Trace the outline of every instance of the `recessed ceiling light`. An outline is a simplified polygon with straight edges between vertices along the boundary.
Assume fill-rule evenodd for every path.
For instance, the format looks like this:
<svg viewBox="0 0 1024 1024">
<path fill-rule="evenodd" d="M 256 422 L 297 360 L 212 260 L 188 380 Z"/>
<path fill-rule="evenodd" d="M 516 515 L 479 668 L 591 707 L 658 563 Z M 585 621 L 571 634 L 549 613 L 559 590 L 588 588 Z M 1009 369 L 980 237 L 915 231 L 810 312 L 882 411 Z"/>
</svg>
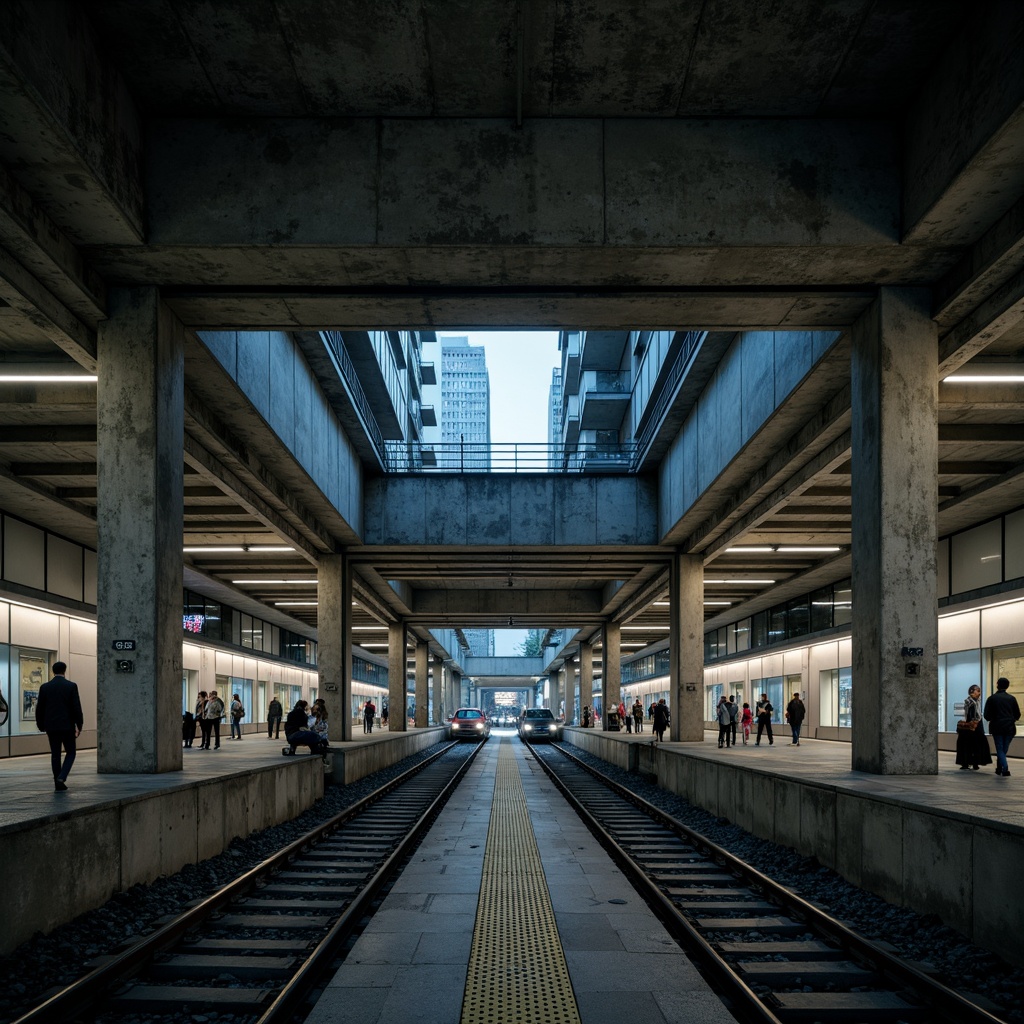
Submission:
<svg viewBox="0 0 1024 1024">
<path fill-rule="evenodd" d="M 297 585 L 309 585 L 318 583 L 318 579 L 240 579 L 230 581 L 238 585 L 276 585 L 280 584 Z"/>
<path fill-rule="evenodd" d="M 709 579 L 705 578 L 704 583 L 707 584 L 747 585 L 771 585 L 777 582 L 773 579 Z"/>
<path fill-rule="evenodd" d="M 0 383 L 96 383 L 98 379 L 96 375 L 69 374 L 0 374 Z"/>
</svg>

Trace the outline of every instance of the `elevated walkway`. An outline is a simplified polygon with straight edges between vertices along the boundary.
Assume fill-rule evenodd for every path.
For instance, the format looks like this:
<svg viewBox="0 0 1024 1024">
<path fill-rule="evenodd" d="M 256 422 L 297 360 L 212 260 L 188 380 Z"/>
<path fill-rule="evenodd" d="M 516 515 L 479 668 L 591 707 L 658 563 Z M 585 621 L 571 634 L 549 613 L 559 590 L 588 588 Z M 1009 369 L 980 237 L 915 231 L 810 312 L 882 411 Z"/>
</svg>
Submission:
<svg viewBox="0 0 1024 1024">
<path fill-rule="evenodd" d="M 284 739 L 269 740 L 264 732 L 248 732 L 240 742 L 223 737 L 220 750 L 200 750 L 198 743 L 183 752 L 183 771 L 158 774 L 96 774 L 96 749 L 79 750 L 65 793 L 54 792 L 49 753 L 0 760 L 0 877 L 17 880 L 5 898 L 5 926 L 0 931 L 0 954 L 8 952 L 40 930 L 44 933 L 105 902 L 114 894 L 224 852 L 233 839 L 296 817 L 323 796 L 325 780 L 346 785 L 443 739 L 443 726 L 398 733 L 376 732 L 335 747 L 327 769 L 319 756 L 281 756 Z"/>
<path fill-rule="evenodd" d="M 960 771 L 951 752 L 940 751 L 937 776 L 879 776 L 850 769 L 850 744 L 803 738 L 799 747 L 791 746 L 787 729 L 779 728 L 774 743 L 718 749 L 716 733 L 706 732 L 704 743 L 654 743 L 650 730 L 638 735 L 577 728 L 565 729 L 566 741 L 622 768 L 647 774 L 657 784 L 715 815 L 725 817 L 754 834 L 813 856 L 854 884 L 921 913 L 933 913 L 970 940 L 1018 964 L 1024 964 L 1024 901 L 1013 898 L 1024 870 L 1024 807 L 1018 787 L 1024 784 L 1024 761 L 1012 758 L 1010 779 L 996 777 L 992 766 L 976 771 Z"/>
</svg>

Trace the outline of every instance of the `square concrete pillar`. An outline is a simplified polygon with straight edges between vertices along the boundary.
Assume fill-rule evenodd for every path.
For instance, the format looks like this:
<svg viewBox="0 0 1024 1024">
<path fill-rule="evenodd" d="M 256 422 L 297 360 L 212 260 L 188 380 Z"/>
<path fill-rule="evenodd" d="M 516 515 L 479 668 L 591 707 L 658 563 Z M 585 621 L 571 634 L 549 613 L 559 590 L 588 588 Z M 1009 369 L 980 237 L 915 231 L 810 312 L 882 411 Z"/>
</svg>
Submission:
<svg viewBox="0 0 1024 1024">
<path fill-rule="evenodd" d="M 388 675 L 389 693 L 388 702 L 389 718 L 388 727 L 391 732 L 407 732 L 407 671 L 406 626 L 403 621 L 389 623 Z"/>
<path fill-rule="evenodd" d="M 675 553 L 670 564 L 669 596 L 670 610 L 670 740 L 701 743 L 704 738 L 703 701 L 703 563 L 701 557 Z"/>
<path fill-rule="evenodd" d="M 156 288 L 143 287 L 108 291 L 108 319 L 101 321 L 98 332 L 97 441 L 97 691 L 98 771 L 102 773 L 154 773 L 181 770 L 182 603 L 184 330 L 162 303 Z M 122 641 L 134 642 L 134 649 L 117 649 Z M 74 679 L 74 659 L 69 657 L 69 676 Z"/>
<path fill-rule="evenodd" d="M 602 659 L 602 684 L 603 704 L 602 729 L 607 730 L 608 713 L 617 709 L 621 696 L 621 627 L 619 623 L 606 623 L 603 628 Z"/>
<path fill-rule="evenodd" d="M 936 774 L 937 640 L 936 542 L 938 438 L 937 417 L 937 329 L 930 316 L 931 293 L 923 289 L 882 288 L 874 305 L 857 321 L 852 332 L 852 682 L 854 701 L 852 728 L 852 768 L 880 774 Z"/>
<path fill-rule="evenodd" d="M 589 706 L 593 711 L 593 648 L 591 644 L 581 642 L 579 646 L 579 670 L 580 710 L 581 716 L 584 707 Z"/>
<path fill-rule="evenodd" d="M 416 728 L 425 728 L 428 724 L 428 706 L 429 700 L 428 677 L 428 657 L 429 651 L 428 644 L 424 642 L 417 642 L 415 649 L 415 715 L 414 720 Z"/>
<path fill-rule="evenodd" d="M 564 688 L 566 707 L 566 724 L 578 724 L 579 716 L 576 710 L 576 698 L 577 700 L 575 660 L 568 656 L 564 663 Z"/>
<path fill-rule="evenodd" d="M 351 635 L 352 613 L 352 579 L 347 556 L 343 554 L 323 556 L 318 565 L 318 637 L 317 664 L 320 696 L 324 699 L 328 713 L 329 739 L 333 741 L 351 741 L 353 733 L 352 708 L 352 644 Z"/>
<path fill-rule="evenodd" d="M 559 683 L 559 673 L 551 670 L 548 674 L 549 685 L 550 705 L 551 710 L 556 719 L 559 717 L 561 700 L 561 695 Z"/>
<path fill-rule="evenodd" d="M 433 660 L 432 677 L 432 720 L 435 725 L 443 722 L 442 713 L 443 709 L 444 665 L 442 657 L 435 655 Z"/>
</svg>

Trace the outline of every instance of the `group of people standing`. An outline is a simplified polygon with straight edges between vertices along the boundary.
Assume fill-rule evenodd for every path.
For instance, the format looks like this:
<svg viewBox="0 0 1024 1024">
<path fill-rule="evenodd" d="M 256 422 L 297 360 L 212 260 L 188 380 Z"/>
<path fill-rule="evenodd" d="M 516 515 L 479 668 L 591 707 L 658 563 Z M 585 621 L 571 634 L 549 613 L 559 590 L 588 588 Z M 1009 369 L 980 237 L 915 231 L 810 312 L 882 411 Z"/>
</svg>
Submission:
<svg viewBox="0 0 1024 1024">
<path fill-rule="evenodd" d="M 720 697 L 715 714 L 719 727 L 718 747 L 727 748 L 737 744 L 737 732 L 741 730 L 743 746 L 748 744 L 753 724 L 757 723 L 755 745 L 760 745 L 762 735 L 766 735 L 769 747 L 774 745 L 772 722 L 774 708 L 766 693 L 762 693 L 753 710 L 745 701 L 740 708 L 735 695 Z M 797 691 L 786 706 L 785 717 L 792 734 L 791 745 L 799 746 L 802 724 L 806 716 L 806 708 Z"/>
<path fill-rule="evenodd" d="M 200 730 L 201 742 L 199 749 L 219 749 L 221 744 L 220 723 L 225 716 L 225 704 L 215 690 L 198 692 L 194 714 L 184 713 L 182 726 L 183 734 L 183 746 L 190 749 L 193 745 L 197 724 Z M 237 693 L 231 702 L 241 708 Z M 235 739 L 236 725 L 233 718 L 231 734 Z M 240 716 L 237 727 L 238 738 L 241 739 Z M 211 748 L 211 738 L 215 745 Z"/>
<path fill-rule="evenodd" d="M 1010 777 L 1007 756 L 1010 744 L 1016 732 L 1016 723 L 1021 717 L 1021 710 L 1015 697 L 1009 693 L 1009 679 L 1000 676 L 996 684 L 996 692 L 989 696 L 982 707 L 981 702 L 981 688 L 977 685 L 970 686 L 964 704 L 964 717 L 957 725 L 956 764 L 963 770 L 976 770 L 993 763 L 983 723 L 988 720 L 996 756 L 995 774 L 1000 777 Z"/>
</svg>

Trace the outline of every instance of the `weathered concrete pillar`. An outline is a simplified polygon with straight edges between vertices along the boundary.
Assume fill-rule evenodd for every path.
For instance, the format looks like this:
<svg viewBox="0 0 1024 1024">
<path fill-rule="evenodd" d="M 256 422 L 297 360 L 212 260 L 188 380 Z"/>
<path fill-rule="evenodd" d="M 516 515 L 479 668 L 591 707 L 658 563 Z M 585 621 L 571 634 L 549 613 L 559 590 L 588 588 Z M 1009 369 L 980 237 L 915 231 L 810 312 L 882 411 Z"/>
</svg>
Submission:
<svg viewBox="0 0 1024 1024">
<path fill-rule="evenodd" d="M 579 646 L 579 670 L 580 680 L 579 684 L 580 692 L 579 698 L 581 716 L 585 706 L 589 706 L 593 711 L 593 644 L 581 642 Z"/>
<path fill-rule="evenodd" d="M 425 728 L 428 724 L 428 705 L 429 699 L 428 676 L 428 657 L 429 651 L 428 644 L 424 642 L 417 642 L 415 649 L 415 711 L 414 720 L 416 728 Z"/>
<path fill-rule="evenodd" d="M 669 595 L 670 613 L 670 737 L 671 741 L 702 742 L 704 737 L 703 708 L 703 565 L 701 557 L 674 553 L 670 567 Z"/>
<path fill-rule="evenodd" d="M 351 572 L 346 554 L 335 554 L 322 557 L 318 565 L 318 629 L 317 662 L 319 693 L 324 700 L 328 711 L 329 739 L 333 741 L 350 741 L 353 733 L 352 710 Z"/>
<path fill-rule="evenodd" d="M 564 662 L 564 691 L 566 706 L 566 724 L 578 724 L 579 717 L 576 711 L 576 686 L 575 667 L 573 658 L 567 656 Z"/>
<path fill-rule="evenodd" d="M 432 694 L 432 713 L 431 717 L 433 724 L 437 725 L 443 721 L 442 712 L 443 706 L 444 668 L 443 657 L 435 655 L 433 661 Z"/>
<path fill-rule="evenodd" d="M 407 732 L 406 698 L 407 690 L 407 669 L 406 628 L 405 621 L 401 621 L 389 623 L 388 677 L 389 691 L 389 720 L 388 727 L 391 732 Z"/>
<path fill-rule="evenodd" d="M 97 341 L 98 367 L 97 406 L 97 699 L 98 771 L 102 773 L 154 773 L 181 770 L 182 601 L 184 329 L 161 303 L 156 287 L 109 290 L 107 319 L 100 322 Z M 134 642 L 133 650 L 116 646 L 122 641 Z M 74 679 L 74 658 L 69 656 L 69 676 Z"/>
<path fill-rule="evenodd" d="M 936 774 L 937 638 L 936 546 L 938 436 L 937 419 L 937 328 L 930 316 L 931 293 L 924 289 L 882 288 L 873 306 L 859 318 L 852 330 L 852 681 L 855 703 L 852 726 L 852 768 L 880 774 Z"/>
<path fill-rule="evenodd" d="M 619 623 L 607 622 L 603 628 L 602 661 L 602 687 L 604 715 L 602 717 L 602 728 L 607 730 L 608 713 L 617 709 L 621 696 L 621 627 Z"/>
<path fill-rule="evenodd" d="M 561 698 L 558 672 L 553 670 L 548 672 L 548 682 L 550 706 L 553 715 L 557 719 L 559 715 L 560 709 Z"/>
</svg>

